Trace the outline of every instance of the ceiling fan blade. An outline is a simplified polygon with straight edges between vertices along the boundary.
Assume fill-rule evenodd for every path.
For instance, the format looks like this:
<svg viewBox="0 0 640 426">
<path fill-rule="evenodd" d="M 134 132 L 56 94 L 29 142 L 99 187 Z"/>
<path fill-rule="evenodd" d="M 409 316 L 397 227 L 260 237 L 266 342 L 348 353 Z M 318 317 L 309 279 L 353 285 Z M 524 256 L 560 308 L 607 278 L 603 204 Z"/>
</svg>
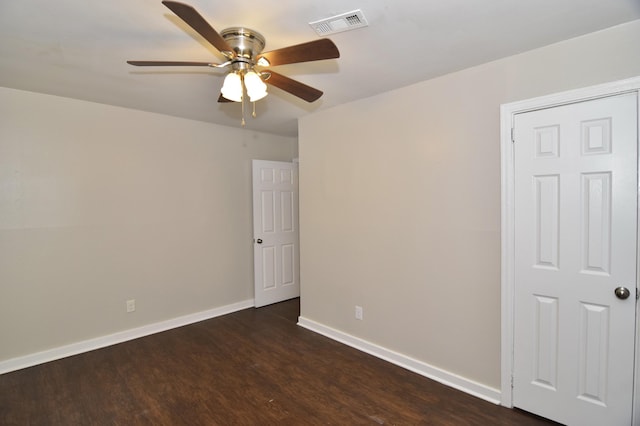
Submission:
<svg viewBox="0 0 640 426">
<path fill-rule="evenodd" d="M 264 72 L 263 73 L 265 83 L 275 86 L 308 102 L 313 102 L 318 99 L 323 95 L 323 92 L 319 90 L 287 77 L 269 70 Z"/>
<path fill-rule="evenodd" d="M 205 62 L 200 62 L 178 61 L 127 61 L 127 63 L 132 65 L 139 66 L 216 66 L 216 64 Z"/>
<path fill-rule="evenodd" d="M 226 98 L 221 94 L 220 93 L 218 100 L 219 103 L 226 103 L 235 102 Z"/>
<path fill-rule="evenodd" d="M 338 49 L 334 43 L 328 38 L 321 39 L 267 52 L 258 57 L 258 61 L 262 58 L 266 59 L 269 63 L 272 66 L 304 62 L 328 59 L 339 58 L 340 54 Z"/>
<path fill-rule="evenodd" d="M 212 28 L 208 22 L 191 6 L 183 3 L 166 0 L 161 2 L 171 10 L 186 23 L 190 26 L 224 55 L 228 58 L 232 58 L 236 56 L 234 51 L 216 30 Z"/>
</svg>

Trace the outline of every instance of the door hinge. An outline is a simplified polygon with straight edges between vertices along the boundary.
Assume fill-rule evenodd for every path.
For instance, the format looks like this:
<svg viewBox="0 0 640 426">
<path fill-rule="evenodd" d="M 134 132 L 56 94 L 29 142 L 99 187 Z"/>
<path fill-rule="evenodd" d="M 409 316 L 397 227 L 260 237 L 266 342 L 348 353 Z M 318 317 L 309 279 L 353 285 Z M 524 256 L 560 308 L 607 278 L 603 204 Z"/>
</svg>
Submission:
<svg viewBox="0 0 640 426">
<path fill-rule="evenodd" d="M 636 300 L 639 300 L 640 298 L 640 288 L 636 287 Z"/>
<path fill-rule="evenodd" d="M 515 130 L 513 126 L 511 129 L 511 137 L 512 143 L 515 143 Z"/>
<path fill-rule="evenodd" d="M 514 384 L 513 374 L 510 379 L 511 390 L 512 388 L 513 390 Z"/>
</svg>

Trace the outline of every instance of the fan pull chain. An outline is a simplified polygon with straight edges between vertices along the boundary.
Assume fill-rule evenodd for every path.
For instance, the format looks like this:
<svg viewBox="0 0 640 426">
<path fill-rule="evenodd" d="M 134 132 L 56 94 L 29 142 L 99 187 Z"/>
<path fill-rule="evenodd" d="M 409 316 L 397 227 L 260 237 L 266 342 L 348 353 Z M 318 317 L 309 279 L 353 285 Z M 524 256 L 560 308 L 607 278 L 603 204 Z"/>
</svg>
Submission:
<svg viewBox="0 0 640 426">
<path fill-rule="evenodd" d="M 241 98 L 241 106 L 242 114 L 241 125 L 243 128 L 246 124 L 245 119 L 245 95 L 246 95 L 245 91 L 244 78 L 244 74 L 240 73 L 241 81 L 242 93 L 243 91 Z"/>
</svg>

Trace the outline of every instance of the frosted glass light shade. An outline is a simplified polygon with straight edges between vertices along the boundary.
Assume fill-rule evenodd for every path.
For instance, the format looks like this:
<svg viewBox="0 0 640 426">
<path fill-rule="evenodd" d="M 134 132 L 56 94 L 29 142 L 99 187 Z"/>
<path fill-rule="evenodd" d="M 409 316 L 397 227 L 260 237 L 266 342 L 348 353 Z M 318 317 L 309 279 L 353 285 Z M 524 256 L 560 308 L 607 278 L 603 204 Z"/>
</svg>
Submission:
<svg viewBox="0 0 640 426">
<path fill-rule="evenodd" d="M 250 94 L 249 93 L 249 97 L 251 102 L 255 102 L 267 96 L 268 93 L 266 91 Z"/>
<path fill-rule="evenodd" d="M 267 95 L 267 88 L 266 84 L 262 81 L 261 77 L 254 71 L 250 71 L 245 74 L 244 78 L 244 82 L 251 102 L 254 102 L 263 98 Z"/>
<path fill-rule="evenodd" d="M 223 85 L 221 91 L 222 96 L 227 99 L 233 101 L 237 102 L 241 102 L 243 93 L 242 81 L 240 75 L 234 72 L 232 72 L 225 77 Z"/>
</svg>

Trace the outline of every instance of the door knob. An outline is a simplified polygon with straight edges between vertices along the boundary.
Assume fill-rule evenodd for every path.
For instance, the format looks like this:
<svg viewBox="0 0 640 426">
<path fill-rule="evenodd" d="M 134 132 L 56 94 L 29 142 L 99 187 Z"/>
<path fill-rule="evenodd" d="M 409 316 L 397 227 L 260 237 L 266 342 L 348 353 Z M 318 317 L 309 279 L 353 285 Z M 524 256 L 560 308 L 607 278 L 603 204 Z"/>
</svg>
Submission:
<svg viewBox="0 0 640 426">
<path fill-rule="evenodd" d="M 256 242 L 258 244 L 262 244 L 263 240 L 261 239 L 257 239 Z"/>
<path fill-rule="evenodd" d="M 617 287 L 614 291 L 615 294 L 618 298 L 623 300 L 628 298 L 630 295 L 630 291 L 625 287 L 620 286 L 622 287 Z"/>
</svg>

